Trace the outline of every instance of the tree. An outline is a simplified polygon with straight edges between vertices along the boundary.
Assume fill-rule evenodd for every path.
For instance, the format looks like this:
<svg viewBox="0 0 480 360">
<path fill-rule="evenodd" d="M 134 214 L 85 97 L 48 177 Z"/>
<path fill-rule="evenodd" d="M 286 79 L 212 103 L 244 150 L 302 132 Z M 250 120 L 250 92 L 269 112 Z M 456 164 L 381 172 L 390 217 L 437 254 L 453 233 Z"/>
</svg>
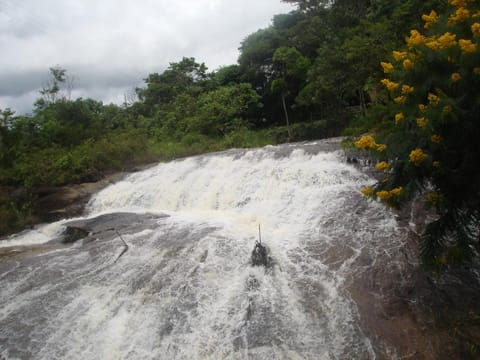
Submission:
<svg viewBox="0 0 480 360">
<path fill-rule="evenodd" d="M 223 136 L 235 130 L 248 126 L 248 121 L 249 115 L 259 107 L 261 107 L 260 98 L 250 84 L 244 83 L 234 85 L 224 86 L 212 91 L 204 93 L 198 98 L 198 110 L 196 114 L 188 125 L 189 131 L 200 132 L 206 135 L 219 136 Z"/>
<path fill-rule="evenodd" d="M 363 189 L 364 194 L 379 199 L 392 206 L 398 206 L 419 193 L 423 196 L 426 205 L 435 211 L 437 217 L 427 225 L 422 236 L 422 257 L 426 265 L 439 269 L 467 260 L 479 254 L 480 194 L 478 187 L 480 180 L 480 151 L 478 145 L 480 134 L 480 124 L 478 116 L 480 112 L 480 69 L 478 44 L 480 37 L 480 6 L 477 2 L 458 0 L 449 0 L 449 11 L 437 13 L 433 10 L 423 15 L 425 33 L 413 28 L 406 40 L 406 47 L 393 52 L 390 60 L 381 63 L 385 76 L 381 81 L 389 95 L 390 99 L 379 111 L 381 118 L 377 123 L 376 137 L 364 136 L 355 143 L 358 147 L 376 152 L 381 161 L 376 167 L 385 173 L 385 178 L 374 187 Z"/>
<path fill-rule="evenodd" d="M 15 111 L 14 111 L 10 108 L 6 108 L 3 110 L 0 109 L 0 116 L 1 114 L 0 121 L 0 127 L 7 128 L 7 129 L 11 128 L 12 124 L 14 120 Z"/>
<path fill-rule="evenodd" d="M 275 52 L 273 56 L 274 74 L 275 78 L 272 83 L 272 92 L 280 94 L 289 138 L 291 138 L 291 132 L 287 106 L 286 102 L 286 98 L 291 92 L 295 96 L 298 92 L 305 79 L 308 68 L 311 62 L 296 49 L 289 47 L 280 47 Z"/>
<path fill-rule="evenodd" d="M 56 102 L 60 98 L 62 97 L 61 90 L 61 86 L 65 85 L 67 81 L 66 72 L 67 70 L 57 65 L 57 66 L 49 68 L 49 78 L 45 86 L 40 91 L 42 98 L 37 100 L 36 104 L 37 108 L 42 108 Z"/>
<path fill-rule="evenodd" d="M 213 79 L 214 83 L 218 86 L 222 86 L 236 84 L 241 83 L 240 79 L 241 75 L 240 69 L 238 65 L 231 65 L 227 66 L 223 66 L 214 72 Z"/>
<path fill-rule="evenodd" d="M 291 46 L 291 44 L 298 36 L 292 32 L 296 25 L 305 17 L 297 12 L 294 12 L 289 14 L 274 16 L 273 23 L 269 28 L 259 30 L 252 34 L 242 41 L 240 48 L 240 55 L 238 61 L 242 82 L 250 83 L 262 98 L 263 107 L 256 116 L 257 120 L 256 125 L 264 127 L 277 122 L 279 118 L 283 117 L 281 108 L 278 108 L 278 95 L 272 93 L 271 84 L 273 80 L 273 54 L 280 46 Z"/>
<path fill-rule="evenodd" d="M 171 101 L 179 94 L 183 92 L 187 92 L 193 95 L 198 95 L 205 86 L 209 78 L 207 72 L 207 68 L 204 63 L 197 63 L 193 57 L 183 57 L 181 61 L 176 63 L 170 63 L 169 67 L 161 74 L 155 73 L 151 74 L 144 80 L 147 84 L 147 88 L 137 88 L 136 92 L 139 98 L 145 105 L 145 115 L 152 115 L 156 108 Z"/>
<path fill-rule="evenodd" d="M 296 4 L 301 11 L 306 12 L 314 12 L 324 8 L 332 4 L 334 0 L 282 0 L 283 2 L 288 3 Z"/>
<path fill-rule="evenodd" d="M 15 112 L 10 109 L 11 108 L 7 108 L 3 110 L 0 109 L 0 116 L 1 114 L 0 123 L 0 164 L 4 164 L 9 161 L 9 154 L 7 154 L 10 146 L 10 130 L 13 124 Z"/>
</svg>

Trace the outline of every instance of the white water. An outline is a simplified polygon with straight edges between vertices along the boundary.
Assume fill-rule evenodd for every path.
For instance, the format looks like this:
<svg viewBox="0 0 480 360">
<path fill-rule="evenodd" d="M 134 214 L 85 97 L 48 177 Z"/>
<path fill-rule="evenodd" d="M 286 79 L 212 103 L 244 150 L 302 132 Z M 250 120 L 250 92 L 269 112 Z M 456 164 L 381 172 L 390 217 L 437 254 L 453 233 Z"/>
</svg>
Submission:
<svg viewBox="0 0 480 360">
<path fill-rule="evenodd" d="M 31 256 L 25 260 L 14 259 L 0 263 L 0 358 L 71 359 L 375 359 L 371 340 L 362 332 L 357 307 L 348 294 L 348 287 L 355 275 L 374 265 L 379 252 L 393 251 L 401 245 L 395 219 L 379 204 L 365 201 L 359 193 L 361 186 L 374 181 L 341 160 L 342 151 L 330 151 L 327 141 L 294 146 L 272 147 L 246 151 L 233 151 L 206 156 L 194 157 L 159 165 L 132 175 L 100 192 L 88 205 L 88 217 L 117 212 L 157 213 L 170 215 L 155 220 L 155 225 L 144 228 L 122 228 L 123 237 L 130 249 L 115 263 L 122 247 L 117 237 L 69 246 Z M 276 265 L 269 269 L 250 267 L 249 258 L 258 234 L 258 224 L 262 225 L 262 238 L 269 248 Z M 30 244 L 33 233 L 9 240 L 17 245 L 26 237 Z M 61 223 L 50 227 L 61 228 Z"/>
</svg>

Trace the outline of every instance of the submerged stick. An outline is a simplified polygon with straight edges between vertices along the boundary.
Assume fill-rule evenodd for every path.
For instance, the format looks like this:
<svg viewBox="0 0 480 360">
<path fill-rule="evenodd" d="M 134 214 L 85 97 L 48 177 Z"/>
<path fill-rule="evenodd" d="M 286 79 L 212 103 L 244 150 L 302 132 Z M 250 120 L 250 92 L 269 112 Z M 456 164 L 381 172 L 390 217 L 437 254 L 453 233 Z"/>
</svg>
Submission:
<svg viewBox="0 0 480 360">
<path fill-rule="evenodd" d="M 128 251 L 129 247 L 128 245 L 122 237 L 120 233 L 117 230 L 116 232 L 120 239 L 123 243 L 124 247 L 122 251 L 118 256 L 114 262 L 114 264 L 119 260 L 121 256 L 122 256 Z"/>
</svg>

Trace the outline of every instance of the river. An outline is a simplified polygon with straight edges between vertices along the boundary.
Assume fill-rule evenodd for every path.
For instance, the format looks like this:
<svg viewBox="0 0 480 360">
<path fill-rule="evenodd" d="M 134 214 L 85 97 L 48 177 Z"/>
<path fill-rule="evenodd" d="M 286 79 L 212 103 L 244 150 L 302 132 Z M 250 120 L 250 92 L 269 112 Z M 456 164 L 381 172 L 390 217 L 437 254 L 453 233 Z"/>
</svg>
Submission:
<svg viewBox="0 0 480 360">
<path fill-rule="evenodd" d="M 376 334 L 367 320 L 385 297 L 385 284 L 375 287 L 373 277 L 381 273 L 392 282 L 400 281 L 415 264 L 405 260 L 407 233 L 393 212 L 378 203 L 364 199 L 358 190 L 363 186 L 374 183 L 373 179 L 345 161 L 338 139 L 248 150 L 234 150 L 162 163 L 131 175 L 99 192 L 90 200 L 84 217 L 55 222 L 1 241 L 0 246 L 7 250 L 0 262 L 0 359 L 356 359 L 394 359 L 411 352 L 411 347 L 397 348 L 392 334 Z M 261 224 L 262 243 L 269 249 L 271 267 L 251 266 L 250 257 Z M 88 230 L 89 234 L 66 244 L 61 241 L 66 227 L 73 224 Z"/>
</svg>

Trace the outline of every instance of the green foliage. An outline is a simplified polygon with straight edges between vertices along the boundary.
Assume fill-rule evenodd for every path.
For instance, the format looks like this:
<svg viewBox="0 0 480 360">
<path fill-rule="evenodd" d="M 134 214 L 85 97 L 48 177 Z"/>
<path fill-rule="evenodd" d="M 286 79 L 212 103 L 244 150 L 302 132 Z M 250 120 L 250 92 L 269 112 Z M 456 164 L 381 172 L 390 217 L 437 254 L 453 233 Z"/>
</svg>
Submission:
<svg viewBox="0 0 480 360">
<path fill-rule="evenodd" d="M 291 131 L 288 113 L 287 96 L 291 94 L 293 98 L 298 94 L 299 90 L 304 84 L 306 73 L 310 64 L 309 59 L 305 57 L 295 48 L 282 46 L 276 50 L 273 56 L 273 66 L 275 79 L 272 81 L 271 88 L 273 94 L 280 94 L 282 105 L 289 134 L 291 137 Z"/>
<path fill-rule="evenodd" d="M 170 63 L 170 65 L 162 74 L 154 73 L 149 75 L 145 80 L 147 88 L 137 88 L 136 91 L 138 96 L 143 103 L 143 113 L 147 115 L 151 115 L 157 106 L 169 103 L 178 95 L 185 92 L 195 96 L 200 94 L 208 81 L 207 68 L 204 63 L 198 64 L 194 58 L 188 58 L 184 57 L 179 63 Z"/>
<path fill-rule="evenodd" d="M 273 80 L 271 85 L 271 89 L 274 94 L 278 93 L 279 94 L 287 93 L 288 91 L 288 86 L 286 80 L 283 78 L 278 78 L 274 80 Z"/>
<path fill-rule="evenodd" d="M 282 46 L 276 49 L 273 55 L 273 67 L 275 72 L 281 77 L 290 82 L 301 82 L 305 79 L 306 73 L 310 65 L 309 59 L 305 57 L 295 48 Z"/>
<path fill-rule="evenodd" d="M 287 15 L 279 16 L 274 19 L 274 24 L 268 28 L 260 30 L 250 35 L 241 43 L 240 49 L 240 56 L 238 61 L 242 82 L 246 82 L 251 84 L 261 97 L 261 101 L 264 107 L 257 112 L 255 126 L 262 127 L 277 123 L 283 116 L 283 112 L 280 106 L 279 97 L 271 92 L 272 81 L 274 80 L 274 70 L 273 58 L 275 51 L 282 46 L 289 46 L 290 39 L 296 37 L 291 32 L 294 27 L 304 17 L 295 12 Z"/>
<path fill-rule="evenodd" d="M 66 74 L 67 70 L 57 65 L 57 66 L 49 68 L 49 79 L 44 87 L 40 90 L 41 98 L 36 101 L 35 106 L 37 109 L 41 109 L 60 100 L 66 99 L 67 94 L 61 92 L 63 87 L 63 90 L 70 91 L 72 84 L 72 80 L 68 78 Z"/>
<path fill-rule="evenodd" d="M 33 208 L 34 202 L 27 190 L 23 199 L 17 198 L 15 196 L 9 188 L 0 188 L 0 220 L 0 234 L 6 234 L 21 230 L 37 222 L 38 218 L 34 214 Z"/>
<path fill-rule="evenodd" d="M 281 0 L 284 2 L 289 3 L 296 4 L 301 11 L 310 12 L 314 12 L 324 8 L 333 2 L 330 0 Z"/>
<path fill-rule="evenodd" d="M 248 115 L 257 108 L 261 106 L 259 96 L 252 88 L 250 84 L 242 83 L 240 84 L 221 87 L 215 90 L 203 94 L 199 97 L 198 104 L 198 116 L 197 121 L 192 123 L 190 129 L 195 132 L 197 131 L 203 134 L 216 136 L 223 135 L 247 126 L 248 124 Z"/>
<path fill-rule="evenodd" d="M 213 75 L 213 80 L 216 86 L 225 86 L 237 84 L 241 82 L 241 74 L 240 69 L 238 65 L 230 65 L 228 66 L 224 66 L 218 69 Z"/>
<path fill-rule="evenodd" d="M 382 62 L 386 77 L 382 81 L 391 100 L 374 112 L 378 122 L 376 139 L 386 145 L 386 150 L 379 154 L 381 160 L 388 161 L 391 171 L 386 180 L 379 183 L 371 196 L 379 196 L 389 203 L 397 196 L 384 197 L 395 188 L 401 189 L 402 194 L 398 199 L 398 204 L 420 192 L 426 194 L 425 204 L 436 211 L 437 219 L 427 225 L 423 237 L 422 255 L 425 264 L 435 268 L 441 268 L 467 260 L 479 252 L 480 194 L 478 187 L 480 180 L 478 140 L 480 136 L 480 125 L 478 121 L 480 88 L 480 70 L 478 40 L 480 36 L 479 5 L 474 2 L 450 1 L 451 5 L 447 11 L 438 14 L 430 11 L 423 16 L 426 30 L 424 35 L 417 30 L 412 31 L 402 51 L 394 51 L 390 62 Z M 362 147 L 376 148 L 363 138 L 356 144 Z"/>
</svg>

